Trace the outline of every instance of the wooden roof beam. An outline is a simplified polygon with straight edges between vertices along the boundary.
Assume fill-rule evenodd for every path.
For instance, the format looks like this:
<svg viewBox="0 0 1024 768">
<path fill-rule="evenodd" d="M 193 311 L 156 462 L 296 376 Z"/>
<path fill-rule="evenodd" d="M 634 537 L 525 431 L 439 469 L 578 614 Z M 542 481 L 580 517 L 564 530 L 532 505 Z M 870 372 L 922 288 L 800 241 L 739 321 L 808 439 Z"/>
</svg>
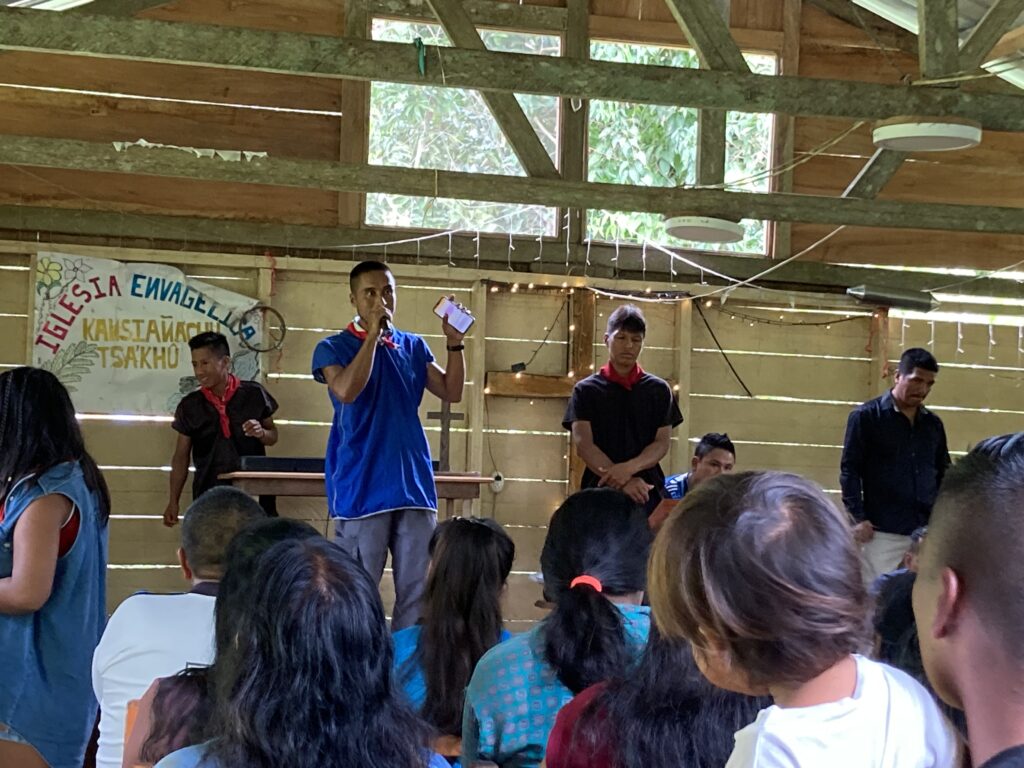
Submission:
<svg viewBox="0 0 1024 768">
<path fill-rule="evenodd" d="M 132 17 L 140 13 L 168 4 L 169 0 L 94 0 L 84 5 L 69 9 L 68 13 L 102 15 L 121 17 Z"/>
<path fill-rule="evenodd" d="M 173 148 L 145 148 L 130 146 L 121 152 L 110 143 L 0 136 L 0 164 L 249 184 L 360 193 L 382 193 L 560 207 L 574 207 L 665 214 L 682 212 L 739 219 L 753 219 L 861 226 L 983 232 L 994 234 L 1024 234 L 1024 209 L 855 199 L 810 195 L 742 192 L 707 189 L 665 188 L 377 166 L 269 157 L 235 161 L 200 157 L 191 152 Z"/>
<path fill-rule="evenodd" d="M 923 78 L 943 77 L 957 72 L 959 65 L 959 41 L 958 0 L 917 0 L 918 22 L 918 54 L 920 73 Z"/>
<path fill-rule="evenodd" d="M 382 258 L 402 263 L 449 263 L 448 238 L 443 236 L 413 243 L 416 231 L 405 230 L 340 228 L 265 222 L 79 209 L 0 205 L 0 230 L 23 233 L 29 242 L 108 241 L 123 246 L 132 241 L 150 247 L 163 242 L 169 247 L 227 252 L 234 246 L 251 255 L 254 247 L 311 252 L 322 258 L 353 259 L 353 243 L 357 253 L 378 253 Z M 909 291 L 924 290 L 949 280 L 923 272 L 850 267 L 812 261 L 795 261 L 766 276 L 758 285 L 788 289 L 843 293 L 847 287 L 863 283 L 880 284 Z M 507 236 L 483 234 L 478 244 L 473 233 L 457 233 L 452 236 L 451 259 L 460 266 L 506 270 L 510 262 L 518 273 L 554 274 L 560 282 L 566 278 L 565 258 L 536 262 L 535 237 L 513 237 L 514 250 L 509 249 Z M 646 264 L 641 247 L 594 242 L 588 246 L 571 242 L 569 249 L 573 275 L 609 276 L 666 283 L 670 280 L 666 256 L 647 251 Z M 681 249 L 668 249 L 685 255 L 690 263 L 676 261 L 674 282 L 699 282 L 703 278 L 713 284 L 722 284 L 707 269 L 739 279 L 749 278 L 778 263 L 769 259 Z M 980 278 L 963 283 L 956 290 L 964 295 L 1024 298 L 1024 286 L 1010 280 Z M 392 242 L 385 251 L 374 242 Z M 589 251 L 590 268 L 584 271 Z"/>
<path fill-rule="evenodd" d="M 702 66 L 708 69 L 738 72 L 749 72 L 749 68 L 739 47 L 733 39 L 728 26 L 728 16 L 729 2 L 725 0 L 724 5 L 717 5 L 715 0 L 665 0 L 668 8 L 701 59 Z"/>
<path fill-rule="evenodd" d="M 426 75 L 420 75 L 413 45 L 176 23 L 81 15 L 71 24 L 61 14 L 0 6 L 0 48 L 259 71 L 497 91 L 529 93 L 698 108 L 871 120 L 909 113 L 960 117 L 976 120 L 989 130 L 1024 131 L 1024 96 L 984 93 L 962 93 L 955 89 L 723 72 L 445 48 L 428 47 Z"/>
<path fill-rule="evenodd" d="M 970 32 L 959 53 L 959 68 L 963 71 L 969 71 L 980 67 L 1003 35 L 1009 31 L 1016 20 L 1024 11 L 1024 0 L 995 0 L 987 12 Z"/>
<path fill-rule="evenodd" d="M 482 96 L 501 130 L 526 172 L 531 176 L 546 178 L 557 178 L 559 173 L 539 137 L 513 93 L 493 91 L 480 91 Z M 486 47 L 469 14 L 463 7 L 460 0 L 426 0 L 453 44 L 461 49 L 487 51 Z"/>
</svg>

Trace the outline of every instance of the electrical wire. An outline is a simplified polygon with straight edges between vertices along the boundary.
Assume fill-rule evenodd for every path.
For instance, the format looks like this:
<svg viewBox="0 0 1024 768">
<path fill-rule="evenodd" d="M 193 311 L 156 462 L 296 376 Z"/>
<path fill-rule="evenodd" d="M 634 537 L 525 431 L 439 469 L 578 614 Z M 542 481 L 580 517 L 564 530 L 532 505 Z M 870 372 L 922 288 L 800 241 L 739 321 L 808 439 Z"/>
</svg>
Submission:
<svg viewBox="0 0 1024 768">
<path fill-rule="evenodd" d="M 694 303 L 694 306 L 713 341 L 733 375 L 748 397 L 755 398 L 752 392 L 739 374 L 728 355 L 720 343 L 705 315 L 699 303 Z"/>
</svg>

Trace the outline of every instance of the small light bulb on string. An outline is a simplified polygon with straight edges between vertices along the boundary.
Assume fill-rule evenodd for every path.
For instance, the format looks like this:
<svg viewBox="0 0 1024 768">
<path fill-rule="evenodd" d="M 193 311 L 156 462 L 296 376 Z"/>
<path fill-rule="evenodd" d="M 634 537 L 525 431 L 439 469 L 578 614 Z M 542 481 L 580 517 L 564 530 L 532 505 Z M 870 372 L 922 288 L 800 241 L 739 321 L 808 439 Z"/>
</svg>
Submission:
<svg viewBox="0 0 1024 768">
<path fill-rule="evenodd" d="M 490 289 L 491 294 L 492 293 L 496 293 L 499 289 L 497 285 L 492 285 Z"/>
<path fill-rule="evenodd" d="M 709 308 L 712 307 L 713 303 L 712 300 L 709 299 L 705 301 L 705 307 Z"/>
<path fill-rule="evenodd" d="M 929 321 L 930 333 L 930 338 L 928 344 L 928 348 L 934 348 L 935 340 L 935 321 Z"/>
<path fill-rule="evenodd" d="M 522 378 L 522 372 L 516 372 L 515 375 L 515 377 L 517 380 Z"/>
<path fill-rule="evenodd" d="M 647 242 L 645 239 L 642 245 L 641 259 L 642 261 L 642 279 L 646 281 L 647 255 Z"/>
<path fill-rule="evenodd" d="M 651 288 L 650 286 L 649 286 L 645 288 L 645 292 L 646 294 L 650 294 L 652 289 Z"/>
<path fill-rule="evenodd" d="M 730 318 L 732 320 L 737 320 L 736 315 L 731 315 Z"/>
<path fill-rule="evenodd" d="M 784 314 L 780 314 L 779 318 L 781 322 L 782 321 L 786 318 L 785 317 Z"/>
<path fill-rule="evenodd" d="M 535 284 L 531 282 L 531 283 L 528 284 L 528 290 L 532 290 L 535 288 Z"/>
<path fill-rule="evenodd" d="M 512 265 L 512 253 L 515 249 L 513 242 L 513 237 L 510 231 L 509 236 L 507 259 L 507 267 L 508 271 L 514 271 Z"/>
<path fill-rule="evenodd" d="M 989 324 L 988 329 L 988 358 L 990 361 L 995 359 L 995 356 L 993 354 L 993 349 L 996 345 L 996 342 L 994 334 L 994 326 L 991 324 Z"/>
<path fill-rule="evenodd" d="M 957 321 L 957 341 L 956 350 L 958 354 L 963 354 L 964 350 L 962 347 L 963 336 L 962 329 L 962 325 L 961 321 Z"/>
<path fill-rule="evenodd" d="M 908 326 L 908 320 L 904 317 L 901 322 L 901 337 L 900 346 L 903 350 L 906 346 L 906 333 Z"/>
<path fill-rule="evenodd" d="M 491 393 L 491 389 L 489 386 L 485 386 L 484 390 L 483 391 L 485 395 L 489 395 Z"/>
<path fill-rule="evenodd" d="M 830 330 L 832 326 L 830 325 L 832 324 L 826 324 L 825 328 L 827 329 L 825 330 Z"/>
<path fill-rule="evenodd" d="M 575 371 L 571 370 L 567 372 L 567 377 L 571 379 L 576 377 L 575 376 Z"/>
<path fill-rule="evenodd" d="M 589 368 L 591 371 L 595 369 L 595 365 L 593 363 L 589 365 Z"/>
<path fill-rule="evenodd" d="M 755 323 L 754 321 L 751 321 L 749 324 L 750 327 L 754 327 Z"/>
<path fill-rule="evenodd" d="M 561 288 L 564 289 L 568 288 L 568 283 L 563 281 L 561 285 Z"/>
<path fill-rule="evenodd" d="M 518 283 L 514 283 L 511 287 L 511 289 L 510 289 L 512 293 L 517 293 L 519 289 L 519 285 Z"/>
<path fill-rule="evenodd" d="M 538 245 L 538 254 L 534 261 L 543 263 L 543 233 L 536 238 Z"/>
<path fill-rule="evenodd" d="M 447 250 L 448 266 L 456 266 L 453 260 L 452 245 L 452 232 L 447 232 Z"/>
<path fill-rule="evenodd" d="M 678 384 L 674 384 L 673 386 L 673 390 L 677 392 L 680 391 L 680 385 Z"/>
<path fill-rule="evenodd" d="M 480 266 L 480 257 L 481 259 L 480 250 L 481 236 L 478 230 L 475 237 L 475 262 L 478 270 Z"/>
<path fill-rule="evenodd" d="M 570 324 L 568 328 L 568 329 L 570 332 L 574 332 L 576 328 L 575 324 Z"/>
<path fill-rule="evenodd" d="M 530 406 L 533 406 L 534 404 L 534 400 L 530 400 L 529 403 Z"/>
</svg>

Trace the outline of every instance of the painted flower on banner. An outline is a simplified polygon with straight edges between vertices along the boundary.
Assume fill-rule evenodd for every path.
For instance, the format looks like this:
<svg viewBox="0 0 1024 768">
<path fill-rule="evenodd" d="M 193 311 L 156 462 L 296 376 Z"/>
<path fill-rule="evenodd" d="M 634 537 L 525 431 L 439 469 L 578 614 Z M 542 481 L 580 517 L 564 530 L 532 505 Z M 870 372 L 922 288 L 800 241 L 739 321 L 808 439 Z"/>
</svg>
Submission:
<svg viewBox="0 0 1024 768">
<path fill-rule="evenodd" d="M 37 273 L 37 292 L 49 291 L 54 286 L 60 284 L 63 274 L 63 263 L 44 257 L 38 260 L 36 271 Z"/>
<path fill-rule="evenodd" d="M 68 278 L 69 281 L 79 281 L 84 280 L 86 274 L 92 271 L 92 266 L 88 265 L 83 258 L 67 261 L 66 264 L 69 273 Z"/>
</svg>

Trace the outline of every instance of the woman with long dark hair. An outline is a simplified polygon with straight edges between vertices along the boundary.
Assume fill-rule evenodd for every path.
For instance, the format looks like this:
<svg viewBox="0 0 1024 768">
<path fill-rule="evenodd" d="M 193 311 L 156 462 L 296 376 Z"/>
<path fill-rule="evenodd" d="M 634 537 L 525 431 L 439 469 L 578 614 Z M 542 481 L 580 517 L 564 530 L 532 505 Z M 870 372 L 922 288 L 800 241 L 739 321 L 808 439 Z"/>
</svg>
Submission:
<svg viewBox="0 0 1024 768">
<path fill-rule="evenodd" d="M 102 634 L 105 618 L 105 577 L 110 496 L 97 465 L 86 450 L 68 392 L 51 372 L 22 366 L 0 374 L 0 655 L 5 659 L 0 668 L 0 766 L 80 768 L 97 713 L 90 673 L 92 656 Z"/>
<path fill-rule="evenodd" d="M 153 765 L 174 751 L 205 742 L 208 738 L 213 700 L 211 681 L 214 669 L 213 665 L 187 668 L 172 676 L 158 679 L 152 684 L 140 701 L 134 726 L 125 744 L 122 764 L 127 768 Z M 252 523 L 235 535 L 226 549 L 224 576 L 220 583 L 215 605 L 215 657 L 226 653 L 229 645 L 233 644 L 238 618 L 248 610 L 254 575 L 261 555 L 280 542 L 322 537 L 320 533 L 308 523 L 285 517 L 276 517 Z"/>
<path fill-rule="evenodd" d="M 479 662 L 467 690 L 463 732 L 463 761 L 470 766 L 477 760 L 492 761 L 500 765 L 538 766 L 543 759 L 548 737 L 559 709 L 585 688 L 623 673 L 635 660 L 646 643 L 650 624 L 649 609 L 641 605 L 645 584 L 645 571 L 651 536 L 645 512 L 621 492 L 605 488 L 584 490 L 568 498 L 552 517 L 541 557 L 546 597 L 555 604 L 552 613 L 534 629 L 493 648 Z"/>
<path fill-rule="evenodd" d="M 511 636 L 504 630 L 501 602 L 515 555 L 515 544 L 501 526 L 493 520 L 476 518 L 455 518 L 443 522 L 436 528 L 430 542 L 431 564 L 426 584 L 421 623 L 394 634 L 396 672 L 410 702 L 442 735 L 461 737 L 465 690 L 478 661 L 489 649 Z"/>
<path fill-rule="evenodd" d="M 754 720 L 759 710 L 771 703 L 767 697 L 754 697 L 715 688 L 700 674 L 688 643 L 665 638 L 652 626 L 649 642 L 635 670 L 586 689 L 560 711 L 548 742 L 546 757 L 546 768 L 718 768 L 725 765 L 732 750 L 734 733 Z"/>
<path fill-rule="evenodd" d="M 215 699 L 210 742 L 175 752 L 158 763 L 158 768 L 285 768 L 312 766 L 319 768 L 447 768 L 445 760 L 424 750 L 431 732 L 406 703 L 392 684 L 392 645 L 377 587 L 358 563 L 336 545 L 321 539 L 278 543 L 260 558 L 251 587 L 251 602 L 247 611 L 238 617 L 231 642 L 216 662 L 214 676 Z"/>
</svg>

